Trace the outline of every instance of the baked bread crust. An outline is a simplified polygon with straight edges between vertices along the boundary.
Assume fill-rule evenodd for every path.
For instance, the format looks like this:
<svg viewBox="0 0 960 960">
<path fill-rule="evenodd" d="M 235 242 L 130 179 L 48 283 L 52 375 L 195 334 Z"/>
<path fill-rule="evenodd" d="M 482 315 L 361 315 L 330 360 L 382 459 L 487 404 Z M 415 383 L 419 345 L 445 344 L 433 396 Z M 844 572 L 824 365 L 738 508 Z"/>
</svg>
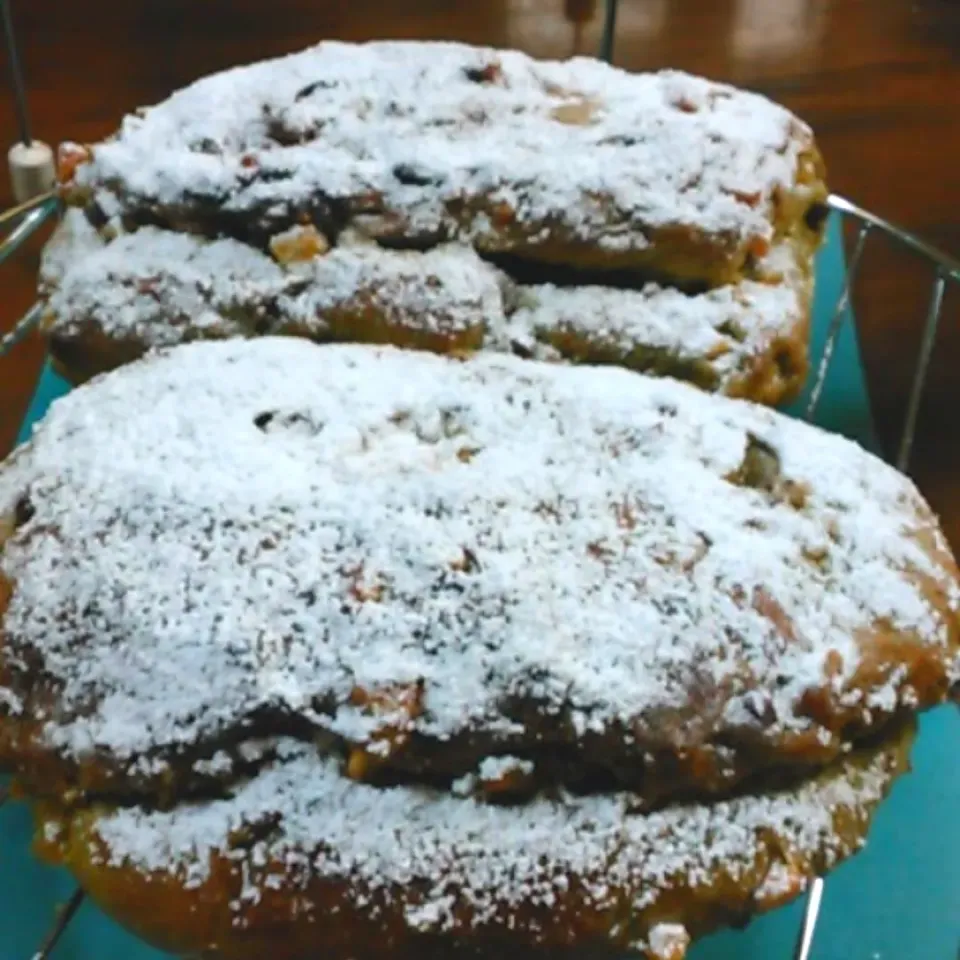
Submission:
<svg viewBox="0 0 960 960">
<path fill-rule="evenodd" d="M 206 77 L 153 107 L 126 118 L 112 139 L 92 146 L 65 145 L 60 160 L 66 202 L 84 207 L 98 226 L 118 222 L 128 229 L 148 223 L 211 236 L 232 236 L 266 248 L 277 234 L 306 222 L 333 244 L 344 228 L 357 227 L 384 244 L 422 247 L 457 239 L 483 252 L 590 268 L 649 271 L 674 279 L 723 284 L 737 281 L 779 240 L 791 237 L 816 245 L 826 192 L 822 162 L 809 128 L 783 108 L 755 94 L 680 73 L 631 74 L 591 59 L 539 62 L 522 53 L 434 42 L 323 43 L 297 54 Z"/>
<path fill-rule="evenodd" d="M 60 400 L 31 441 L 0 472 L 0 515 L 9 519 L 1 554 L 0 761 L 16 771 L 34 795 L 60 796 L 65 790 L 174 798 L 191 789 L 194 764 L 264 735 L 316 738 L 347 757 L 347 772 L 358 780 L 411 775 L 449 782 L 495 754 L 532 762 L 529 787 L 618 785 L 649 806 L 677 796 L 727 794 L 744 778 L 816 768 L 913 711 L 941 702 L 958 677 L 957 569 L 935 520 L 909 480 L 850 442 L 761 408 L 620 370 L 542 364 L 486 353 L 460 361 L 420 352 L 267 338 L 184 346 L 130 365 Z"/>
<path fill-rule="evenodd" d="M 628 951 L 650 960 L 683 960 L 689 942 L 722 925 L 737 923 L 793 900 L 809 883 L 861 847 L 875 807 L 907 766 L 912 729 L 906 727 L 883 744 L 847 756 L 803 786 L 701 806 L 674 807 L 653 815 L 635 812 L 627 795 L 539 798 L 521 806 L 503 807 L 407 785 L 383 790 L 344 779 L 335 760 L 318 757 L 312 745 L 280 743 L 276 762 L 224 799 L 181 806 L 168 813 L 94 806 L 64 813 L 49 807 L 39 813 L 38 848 L 47 858 L 70 867 L 86 891 L 110 914 L 151 943 L 172 954 L 216 960 L 300 960 L 320 956 L 334 960 L 388 960 L 425 957 L 622 956 Z"/>
<path fill-rule="evenodd" d="M 45 253 L 41 282 L 47 306 L 44 326 L 58 370 L 75 384 L 136 359 L 150 349 L 196 340 L 286 334 L 317 340 L 392 344 L 444 353 L 461 353 L 484 349 L 543 359 L 609 364 L 690 381 L 705 389 L 773 404 L 794 398 L 805 382 L 812 277 L 793 245 L 785 242 L 753 268 L 754 278 L 693 294 L 650 282 L 637 290 L 595 285 L 559 286 L 553 283 L 519 283 L 463 245 L 448 244 L 428 251 L 392 251 L 357 242 L 321 251 L 313 230 L 294 231 L 274 246 L 285 263 L 231 238 L 213 241 L 148 226 L 104 244 L 78 211 L 71 211 Z"/>
</svg>

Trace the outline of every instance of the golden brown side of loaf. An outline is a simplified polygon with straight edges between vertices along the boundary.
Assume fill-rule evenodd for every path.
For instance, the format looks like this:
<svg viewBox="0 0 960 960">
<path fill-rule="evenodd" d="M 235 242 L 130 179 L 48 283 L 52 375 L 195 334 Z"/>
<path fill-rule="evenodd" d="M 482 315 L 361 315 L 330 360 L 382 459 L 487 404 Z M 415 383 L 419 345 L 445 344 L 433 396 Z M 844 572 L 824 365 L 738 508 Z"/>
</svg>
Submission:
<svg viewBox="0 0 960 960">
<path fill-rule="evenodd" d="M 70 212 L 46 251 L 43 275 L 44 328 L 57 369 L 75 384 L 134 360 L 152 348 L 199 340 L 284 334 L 322 341 L 382 343 L 449 354 L 484 350 L 554 361 L 609 364 L 689 381 L 706 390 L 776 404 L 796 397 L 806 378 L 812 272 L 792 242 L 781 244 L 753 269 L 751 278 L 694 293 L 651 282 L 630 288 L 602 285 L 603 277 L 558 275 L 563 285 L 542 278 L 517 279 L 463 245 L 448 244 L 426 251 L 391 251 L 357 240 L 285 263 L 233 239 L 213 240 L 147 227 L 104 243 L 76 210 Z"/>
<path fill-rule="evenodd" d="M 98 806 L 65 814 L 49 808 L 39 814 L 39 851 L 72 869 L 86 891 L 121 922 L 167 952 L 217 960 L 257 960 L 267 954 L 280 960 L 455 956 L 499 957 L 519 950 L 534 956 L 617 955 L 632 949 L 650 960 L 682 960 L 688 943 L 718 926 L 740 921 L 793 900 L 810 881 L 860 849 L 875 807 L 907 765 L 912 732 L 908 727 L 878 746 L 853 753 L 801 786 L 701 807 L 680 806 L 652 815 L 635 812 L 624 795 L 538 799 L 519 807 L 496 807 L 418 787 L 374 788 L 344 780 L 335 761 L 320 759 L 310 745 L 278 744 L 280 759 L 226 799 L 184 805 L 166 813 Z"/>
</svg>

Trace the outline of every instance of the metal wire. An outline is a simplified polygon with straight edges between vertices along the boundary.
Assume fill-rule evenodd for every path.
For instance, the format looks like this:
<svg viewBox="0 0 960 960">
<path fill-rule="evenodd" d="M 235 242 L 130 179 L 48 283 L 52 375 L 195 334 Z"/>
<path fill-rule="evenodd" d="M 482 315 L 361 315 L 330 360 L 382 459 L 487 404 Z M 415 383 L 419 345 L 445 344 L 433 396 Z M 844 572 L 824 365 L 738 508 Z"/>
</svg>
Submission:
<svg viewBox="0 0 960 960">
<path fill-rule="evenodd" d="M 806 419 L 813 420 L 816 413 L 833 356 L 836 343 L 848 313 L 853 287 L 870 226 L 866 224 L 859 229 L 853 253 L 849 262 L 843 288 L 830 320 L 824 349 L 816 371 L 814 383 L 805 413 Z"/>
<path fill-rule="evenodd" d="M 0 339 L 0 359 L 12 352 L 15 347 L 33 333 L 39 327 L 42 316 L 43 310 L 41 302 L 35 302 L 26 313 L 14 326 L 11 331 Z"/>
<path fill-rule="evenodd" d="M 20 246 L 54 214 L 58 205 L 56 199 L 49 199 L 42 205 L 30 210 L 11 231 L 0 245 L 0 265 L 16 252 Z"/>
<path fill-rule="evenodd" d="M 32 145 L 32 134 L 23 73 L 18 51 L 9 0 L 0 0 L 0 15 L 2 15 L 3 29 L 11 83 L 21 142 L 28 147 Z"/>
<path fill-rule="evenodd" d="M 34 197 L 17 206 L 0 213 L 0 227 L 1 227 L 18 220 L 34 209 L 44 205 L 52 201 L 56 204 L 57 190 L 51 190 L 47 192 Z"/>
<path fill-rule="evenodd" d="M 913 233 L 905 230 L 842 197 L 830 195 L 828 205 L 841 216 L 858 224 L 859 229 L 850 260 L 845 284 L 831 319 L 824 348 L 816 372 L 806 413 L 809 419 L 814 416 L 829 370 L 837 340 L 847 317 L 851 315 L 850 302 L 860 263 L 868 238 L 880 232 L 902 247 L 928 261 L 933 270 L 930 301 L 923 329 L 920 348 L 914 371 L 904 422 L 893 464 L 904 473 L 908 468 L 927 376 L 938 333 L 944 299 L 948 283 L 960 284 L 960 260 L 934 247 Z"/>
<path fill-rule="evenodd" d="M 912 448 L 923 390 L 937 333 L 947 281 L 947 273 L 938 271 L 925 324 L 921 342 L 920 351 L 911 388 L 906 416 L 895 464 L 899 469 L 905 472 Z"/>
<path fill-rule="evenodd" d="M 0 243 L 0 264 L 4 263 L 20 249 L 27 239 L 58 211 L 59 201 L 51 193 L 0 215 L 0 225 L 20 220 L 13 229 Z M 0 359 L 7 355 L 39 326 L 42 316 L 42 305 L 37 301 L 8 333 L 0 337 Z"/>
<path fill-rule="evenodd" d="M 31 960 L 49 960 L 52 953 L 83 903 L 85 898 L 84 891 L 78 888 L 64 906 L 58 911 L 55 923 L 37 952 L 33 954 Z"/>
<path fill-rule="evenodd" d="M 604 21 L 599 51 L 599 58 L 609 63 L 613 64 L 615 41 L 618 0 L 605 0 L 605 10 Z"/>
<path fill-rule="evenodd" d="M 847 199 L 836 195 L 831 195 L 828 199 L 829 205 L 840 213 L 870 226 L 877 227 L 914 252 L 929 260 L 951 279 L 960 282 L 960 260 L 936 248 L 915 234 L 905 230 L 885 219 L 853 203 Z"/>
</svg>

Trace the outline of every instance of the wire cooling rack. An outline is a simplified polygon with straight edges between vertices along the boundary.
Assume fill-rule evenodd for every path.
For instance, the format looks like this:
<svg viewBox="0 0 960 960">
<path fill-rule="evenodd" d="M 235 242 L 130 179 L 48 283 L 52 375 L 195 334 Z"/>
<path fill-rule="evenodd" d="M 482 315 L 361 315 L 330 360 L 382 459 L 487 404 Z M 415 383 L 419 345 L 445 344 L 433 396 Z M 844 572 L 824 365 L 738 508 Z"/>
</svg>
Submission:
<svg viewBox="0 0 960 960">
<path fill-rule="evenodd" d="M 926 262 L 930 275 L 930 292 L 902 430 L 892 462 L 900 471 L 907 471 L 929 365 L 937 337 L 944 299 L 949 284 L 960 284 L 960 261 L 928 244 L 921 238 L 840 196 L 830 195 L 828 205 L 854 232 L 844 282 L 831 314 L 824 346 L 815 364 L 811 390 L 803 412 L 804 419 L 815 421 L 838 341 L 846 323 L 852 323 L 851 299 L 867 242 L 874 235 L 888 237 L 900 249 L 914 253 Z M 28 238 L 62 212 L 57 190 L 50 189 L 0 214 L 0 232 L 6 232 L 0 243 L 0 265 L 16 254 Z M 795 940 L 793 960 L 810 960 L 825 890 L 824 879 L 816 876 L 808 885 L 802 921 Z M 26 95 L 7 0 L 0 3 L 22 142 L 29 145 L 31 141 Z M 84 901 L 84 893 L 79 887 L 52 919 L 50 931 L 30 960 L 49 960 L 66 929 Z M 4 337 L 0 337 L 0 358 L 8 354 L 39 327 L 42 316 L 42 305 L 38 300 Z M 618 0 L 606 0 L 599 52 L 600 58 L 612 63 L 614 55 Z M 0 787 L 0 806 L 8 799 L 8 793 Z"/>
</svg>

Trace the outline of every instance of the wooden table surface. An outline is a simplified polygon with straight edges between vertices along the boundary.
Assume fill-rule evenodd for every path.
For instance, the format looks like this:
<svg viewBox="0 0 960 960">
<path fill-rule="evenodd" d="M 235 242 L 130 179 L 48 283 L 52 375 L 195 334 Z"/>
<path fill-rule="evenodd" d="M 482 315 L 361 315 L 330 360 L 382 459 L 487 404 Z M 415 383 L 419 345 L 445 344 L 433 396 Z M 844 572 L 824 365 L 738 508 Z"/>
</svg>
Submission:
<svg viewBox="0 0 960 960">
<path fill-rule="evenodd" d="M 953 254 L 960 256 L 960 1 L 945 0 L 621 0 L 616 62 L 633 70 L 671 66 L 758 89 L 783 102 L 813 124 L 828 164 L 832 189 L 921 234 Z M 303 47 L 324 38 L 365 39 L 384 37 L 443 38 L 518 47 L 536 55 L 559 56 L 596 50 L 600 17 L 589 0 L 311 0 L 126 0 L 91 0 L 69 5 L 59 0 L 12 0 L 28 82 L 35 134 L 53 144 L 62 139 L 91 140 L 109 133 L 126 110 L 157 100 L 204 73 Z M 930 280 L 922 266 L 876 242 L 866 261 L 856 303 L 876 418 L 889 450 L 901 424 Z M 911 472 L 941 515 L 953 543 L 960 549 L 960 444 L 949 438 L 960 392 L 953 371 L 960 359 L 959 290 L 946 302 L 943 329 L 925 397 Z M 31 342 L 0 363 L 0 455 L 8 448 L 35 381 L 41 358 L 40 343 Z M 32 302 L 40 237 L 26 255 L 3 267 L 0 330 L 9 326 Z M 5 89 L 0 99 L 0 142 L 16 141 L 12 100 Z M 0 205 L 10 203 L 4 182 Z M 570 18 L 587 17 L 579 27 Z"/>
</svg>

